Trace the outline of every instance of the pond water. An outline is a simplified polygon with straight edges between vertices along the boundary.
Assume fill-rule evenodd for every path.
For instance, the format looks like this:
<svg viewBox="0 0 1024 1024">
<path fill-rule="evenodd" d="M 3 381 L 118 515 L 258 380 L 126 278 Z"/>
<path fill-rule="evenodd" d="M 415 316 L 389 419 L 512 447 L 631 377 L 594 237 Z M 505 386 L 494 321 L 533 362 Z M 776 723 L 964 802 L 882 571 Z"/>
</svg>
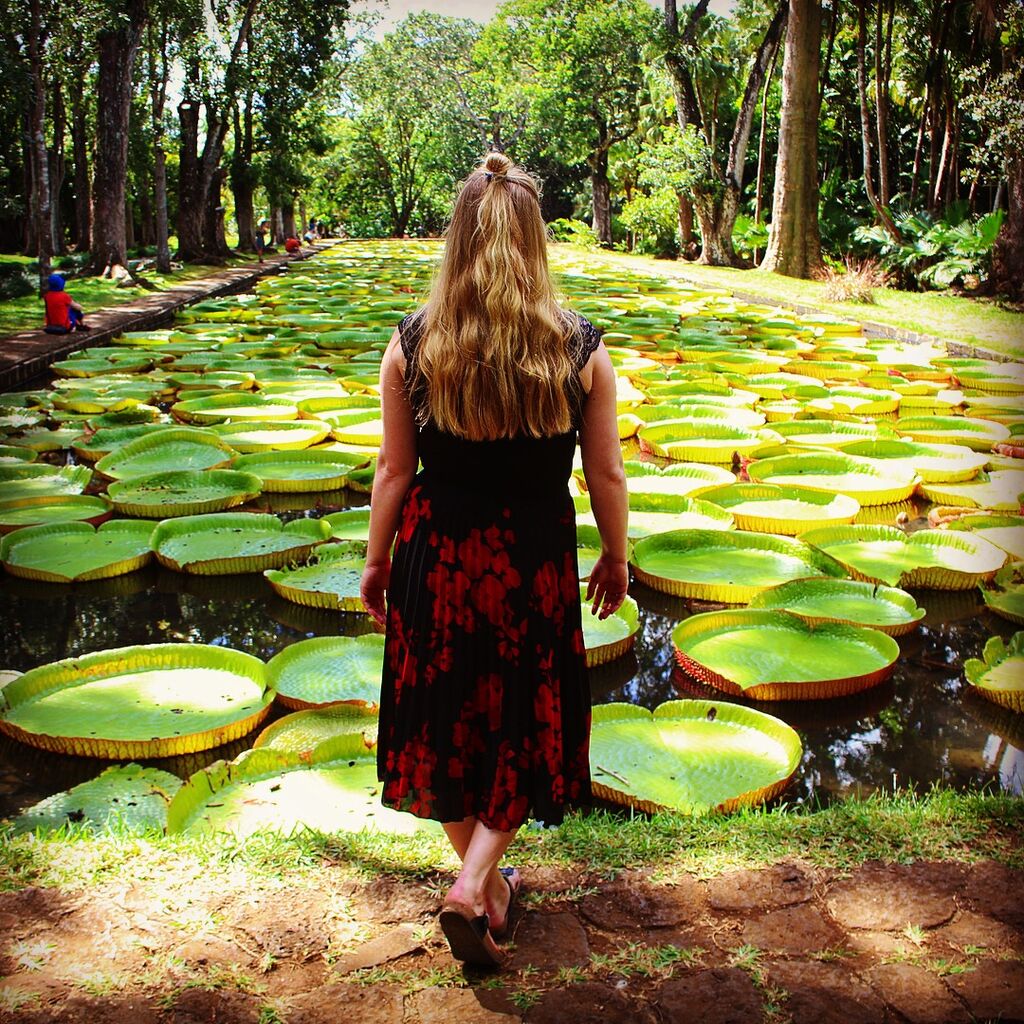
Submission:
<svg viewBox="0 0 1024 1024">
<path fill-rule="evenodd" d="M 918 591 L 913 596 L 928 613 L 918 628 L 898 641 L 902 652 L 890 681 L 849 699 L 752 704 L 796 727 L 804 745 L 803 762 L 783 800 L 824 804 L 844 796 L 911 788 L 919 791 L 939 782 L 960 789 L 988 788 L 1024 792 L 1024 718 L 977 697 L 963 680 L 963 661 L 980 655 L 989 636 L 1012 637 L 1013 624 L 988 612 L 978 589 L 963 591 Z M 35 583 L 5 575 L 0 586 L 0 669 L 27 670 L 56 660 L 127 645 L 186 641 L 231 647 L 267 660 L 293 642 L 312 637 L 368 632 L 369 618 L 309 608 L 278 598 L 262 575 L 198 576 L 152 567 L 110 580 L 69 586 Z M 674 666 L 670 632 L 684 618 L 719 606 L 672 598 L 634 582 L 630 592 L 638 603 L 640 628 L 632 654 L 590 672 L 593 702 L 625 701 L 651 708 L 676 697 L 722 697 L 682 675 Z M 94 777 L 106 764 L 83 758 L 57 756 L 0 738 L 0 816 L 10 815 L 48 795 Z M 348 282 L 338 285 L 341 294 L 368 295 L 390 277 L 395 293 L 407 299 L 423 284 L 436 251 L 411 247 L 407 261 L 368 252 L 364 262 L 350 260 Z M 367 502 L 367 496 L 344 491 L 321 494 L 265 495 L 243 509 L 277 513 L 283 519 L 321 515 Z M 252 744 L 255 734 L 216 750 L 152 763 L 184 777 L 220 758 L 230 759 Z M 577 272 L 575 288 L 599 311 L 618 317 L 628 303 L 595 291 L 593 275 Z M 631 329 L 663 339 L 668 328 L 634 321 Z M 662 294 L 652 277 L 625 287 Z M 910 509 L 911 528 L 921 527 L 927 504 Z M 726 326 L 732 331 L 745 313 L 719 309 L 715 316 L 734 317 Z M 627 457 L 666 462 L 639 454 L 633 441 L 626 443 Z M 74 461 L 66 452 L 45 456 L 43 461 Z M 892 505 L 883 518 L 871 521 L 893 522 Z M 95 480 L 89 491 L 103 490 Z"/>
</svg>

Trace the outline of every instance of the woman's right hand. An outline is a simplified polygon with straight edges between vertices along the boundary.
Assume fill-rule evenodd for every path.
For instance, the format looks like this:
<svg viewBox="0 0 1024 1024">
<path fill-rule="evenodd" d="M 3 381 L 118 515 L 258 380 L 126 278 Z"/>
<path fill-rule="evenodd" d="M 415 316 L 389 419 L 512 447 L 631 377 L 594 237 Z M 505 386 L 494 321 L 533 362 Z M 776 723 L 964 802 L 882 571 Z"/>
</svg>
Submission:
<svg viewBox="0 0 1024 1024">
<path fill-rule="evenodd" d="M 626 560 L 616 560 L 602 553 L 593 567 L 587 584 L 586 601 L 593 602 L 591 611 L 601 619 L 605 619 L 621 606 L 627 594 L 629 580 Z"/>
</svg>

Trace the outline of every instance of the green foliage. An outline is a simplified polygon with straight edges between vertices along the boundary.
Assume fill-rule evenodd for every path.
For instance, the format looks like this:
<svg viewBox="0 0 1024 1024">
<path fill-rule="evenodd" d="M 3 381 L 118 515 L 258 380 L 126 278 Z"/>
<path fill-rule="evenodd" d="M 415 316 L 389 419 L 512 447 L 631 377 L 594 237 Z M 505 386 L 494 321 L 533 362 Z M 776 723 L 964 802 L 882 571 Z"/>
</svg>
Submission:
<svg viewBox="0 0 1024 1024">
<path fill-rule="evenodd" d="M 559 218 L 548 223 L 550 236 L 553 241 L 570 243 L 590 248 L 596 248 L 598 244 L 598 239 L 591 226 L 583 221 L 577 219 Z"/>
<path fill-rule="evenodd" d="M 947 218 L 936 218 L 925 211 L 905 214 L 895 220 L 902 239 L 901 243 L 894 242 L 879 225 L 863 226 L 854 231 L 854 238 L 880 257 L 885 268 L 894 274 L 903 287 L 943 289 L 957 283 L 964 284 L 968 276 L 984 278 L 989 268 L 992 248 L 1005 214 L 999 210 L 976 219 L 966 219 L 964 208 L 947 209 Z"/>
<path fill-rule="evenodd" d="M 649 193 L 637 192 L 624 204 L 620 218 L 623 226 L 635 234 L 635 248 L 642 253 L 659 256 L 674 256 L 679 251 L 676 236 L 678 224 L 678 199 L 675 191 L 666 185 L 656 191 Z"/>
<path fill-rule="evenodd" d="M 767 245 L 770 230 L 766 224 L 756 222 L 750 217 L 744 214 L 738 214 L 733 227 L 733 244 L 737 252 L 745 258 L 752 259 L 754 250 L 757 249 L 763 252 Z"/>
</svg>

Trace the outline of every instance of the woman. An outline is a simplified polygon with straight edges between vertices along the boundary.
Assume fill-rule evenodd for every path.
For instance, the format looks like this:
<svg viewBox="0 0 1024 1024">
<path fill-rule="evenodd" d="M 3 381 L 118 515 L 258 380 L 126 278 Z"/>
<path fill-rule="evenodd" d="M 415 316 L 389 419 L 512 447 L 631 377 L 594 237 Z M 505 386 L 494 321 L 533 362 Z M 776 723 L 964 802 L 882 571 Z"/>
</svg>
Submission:
<svg viewBox="0 0 1024 1024">
<path fill-rule="evenodd" d="M 528 816 L 557 825 L 567 802 L 589 798 L 589 694 L 582 637 L 574 510 L 567 486 L 577 439 L 603 549 L 590 577 L 586 598 L 602 618 L 617 610 L 626 595 L 626 490 L 617 430 L 614 371 L 597 332 L 586 320 L 558 308 L 547 264 L 546 237 L 536 181 L 501 153 L 493 153 L 464 182 L 454 209 L 440 270 L 427 304 L 400 323 L 381 361 L 381 391 L 384 432 L 374 480 L 367 561 L 361 584 L 364 605 L 386 632 L 378 745 L 383 804 L 440 821 L 463 866 L 445 900 L 439 921 L 457 959 L 497 967 L 503 957 L 493 938 L 504 934 L 520 878 L 516 869 L 498 869 L 500 858 Z"/>
</svg>

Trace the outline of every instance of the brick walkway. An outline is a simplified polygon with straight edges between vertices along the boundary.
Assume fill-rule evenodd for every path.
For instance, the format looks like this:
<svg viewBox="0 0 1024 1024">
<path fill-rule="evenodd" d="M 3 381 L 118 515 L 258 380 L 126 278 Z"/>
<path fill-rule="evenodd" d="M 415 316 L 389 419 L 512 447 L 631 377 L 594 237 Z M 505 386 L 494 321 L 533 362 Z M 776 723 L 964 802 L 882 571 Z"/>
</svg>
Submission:
<svg viewBox="0 0 1024 1024">
<path fill-rule="evenodd" d="M 162 291 L 150 293 L 140 290 L 136 299 L 123 304 L 86 312 L 91 331 L 64 335 L 50 335 L 39 329 L 23 331 L 0 338 L 0 391 L 13 390 L 45 372 L 50 364 L 81 348 L 104 343 L 121 332 L 153 329 L 165 324 L 175 312 L 185 306 L 202 300 L 245 290 L 263 276 L 278 273 L 297 258 L 303 260 L 339 243 L 331 241 L 305 248 L 299 258 L 283 254 L 268 256 L 263 264 L 253 262 L 232 267 L 203 278 L 177 283 Z"/>
</svg>

